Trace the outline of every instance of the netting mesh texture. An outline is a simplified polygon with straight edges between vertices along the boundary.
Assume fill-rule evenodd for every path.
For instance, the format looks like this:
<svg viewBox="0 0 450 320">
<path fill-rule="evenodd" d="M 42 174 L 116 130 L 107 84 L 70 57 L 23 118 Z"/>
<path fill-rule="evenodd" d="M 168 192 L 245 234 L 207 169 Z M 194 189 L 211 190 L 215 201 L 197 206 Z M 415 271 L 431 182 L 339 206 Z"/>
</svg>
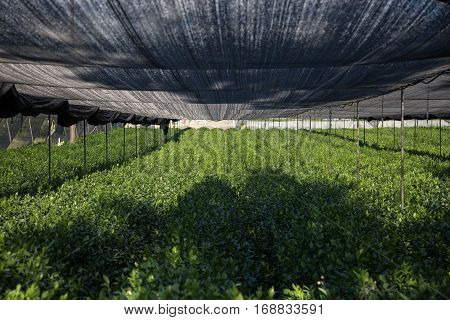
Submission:
<svg viewBox="0 0 450 320">
<path fill-rule="evenodd" d="M 290 1 L 224 0 L 220 1 L 192 0 L 125 1 L 121 0 L 65 1 L 61 0 L 1 1 L 0 9 L 0 82 L 14 84 L 19 94 L 67 100 L 68 104 L 156 118 L 221 120 L 304 115 L 306 110 L 313 109 L 318 112 L 331 106 L 338 117 L 353 117 L 352 102 L 363 100 L 360 104 L 361 117 L 398 117 L 398 93 L 391 92 L 450 70 L 450 6 L 444 2 L 425 0 L 362 0 Z M 413 95 L 405 94 L 407 101 L 405 112 L 408 117 L 423 117 L 430 114 L 437 117 L 449 117 L 448 95 L 449 79 L 446 75 L 435 80 L 440 84 L 427 91 L 422 83 Z"/>
</svg>

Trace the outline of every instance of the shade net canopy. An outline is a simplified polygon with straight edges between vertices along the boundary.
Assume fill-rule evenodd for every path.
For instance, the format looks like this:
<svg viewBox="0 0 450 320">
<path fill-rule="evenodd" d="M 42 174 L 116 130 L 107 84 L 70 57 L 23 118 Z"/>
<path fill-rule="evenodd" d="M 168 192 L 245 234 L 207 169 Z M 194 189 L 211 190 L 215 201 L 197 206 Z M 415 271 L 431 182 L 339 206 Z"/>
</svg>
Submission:
<svg viewBox="0 0 450 320">
<path fill-rule="evenodd" d="M 424 81 L 404 89 L 404 95 L 405 119 L 433 119 L 437 118 L 450 119 L 450 73 L 447 73 L 429 81 Z M 359 101 L 357 106 L 356 102 L 339 107 L 330 108 L 326 107 L 309 110 L 302 113 L 299 117 L 328 118 L 330 115 L 330 110 L 332 118 L 356 118 L 358 113 L 359 117 L 363 119 L 384 120 L 401 120 L 401 91 L 395 91 L 390 93 L 370 99 Z"/>
<path fill-rule="evenodd" d="M 348 117 L 352 112 L 350 103 L 358 101 L 363 116 L 376 118 L 382 116 L 380 99 L 386 99 L 385 112 L 398 107 L 396 90 L 434 77 L 450 69 L 450 4 L 434 0 L 302 0 L 267 1 L 259 0 L 162 0 L 146 1 L 100 0 L 85 1 L 79 0 L 7 0 L 0 2 L 0 82 L 14 85 L 19 94 L 37 97 L 64 99 L 69 105 L 111 111 L 111 122 L 120 117 L 116 113 L 127 113 L 147 118 L 198 119 L 220 120 L 296 116 L 310 109 L 319 113 L 330 107 Z M 430 100 L 428 106 L 436 117 L 449 115 L 448 94 L 445 101 L 441 99 Z M 410 108 L 406 107 L 406 116 L 423 117 L 427 114 L 427 104 L 420 100 L 411 100 Z M 442 92 L 448 92 L 448 79 Z"/>
</svg>

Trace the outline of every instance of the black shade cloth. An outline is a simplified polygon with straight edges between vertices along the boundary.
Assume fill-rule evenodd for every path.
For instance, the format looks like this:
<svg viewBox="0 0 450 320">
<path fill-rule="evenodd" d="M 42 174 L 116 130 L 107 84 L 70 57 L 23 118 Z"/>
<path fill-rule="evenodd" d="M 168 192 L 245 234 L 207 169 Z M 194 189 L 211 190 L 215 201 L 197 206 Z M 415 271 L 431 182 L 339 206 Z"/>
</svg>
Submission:
<svg viewBox="0 0 450 320">
<path fill-rule="evenodd" d="M 404 89 L 404 105 L 405 119 L 429 119 L 438 118 L 449 119 L 450 115 L 450 74 L 446 73 L 441 75 L 430 82 L 426 81 Z M 359 117 L 362 119 L 374 119 L 399 120 L 401 117 L 401 94 L 399 90 L 385 95 L 365 100 L 359 102 Z M 333 118 L 356 118 L 356 102 L 342 107 L 331 108 Z M 317 108 L 312 110 L 312 116 L 320 118 L 328 118 L 329 114 L 330 108 Z M 309 117 L 309 110 L 299 115 L 302 117 Z"/>
<path fill-rule="evenodd" d="M 135 115 L 129 122 L 132 124 L 139 125 L 144 123 L 145 121 L 145 116 L 139 116 Z"/>
<path fill-rule="evenodd" d="M 157 124 L 157 121 L 159 121 L 155 118 L 146 117 L 143 122 L 142 124 L 145 126 L 147 126 Z"/>
<path fill-rule="evenodd" d="M 218 120 L 294 116 L 312 108 L 318 112 L 325 107 L 339 108 L 354 102 L 385 95 L 400 88 L 434 76 L 450 69 L 450 4 L 432 0 L 289 0 L 283 1 L 261 0 L 158 0 L 150 1 L 94 0 L 89 1 L 25 0 L 26 1 L 0 1 L 0 82 L 16 83 L 18 92 L 38 97 L 50 97 L 68 100 L 70 104 L 97 107 L 102 109 L 156 118 L 178 118 Z M 449 113 L 439 107 L 433 114 Z M 374 111 L 366 116 L 377 116 Z"/>
<path fill-rule="evenodd" d="M 22 94 L 17 91 L 14 85 L 6 84 L 1 84 L 0 97 L 0 116 L 4 118 L 7 117 L 11 117 L 20 113 L 24 116 L 36 116 L 40 114 L 56 114 L 59 109 L 66 108 L 68 107 L 68 101 L 63 99 L 56 98 L 40 97 L 26 94 Z"/>
<path fill-rule="evenodd" d="M 162 125 L 166 125 L 170 123 L 170 119 L 165 119 L 159 118 L 156 120 L 156 124 L 157 124 L 161 126 Z"/>
<path fill-rule="evenodd" d="M 117 118 L 112 122 L 117 123 L 128 123 L 132 120 L 134 116 L 133 114 L 125 113 L 120 113 Z"/>
<path fill-rule="evenodd" d="M 19 100 L 19 95 L 17 91 L 14 86 L 14 85 L 6 83 L 0 83 L 0 118 L 7 118 L 15 116 L 19 113 L 19 106 L 18 108 Z"/>
<path fill-rule="evenodd" d="M 120 114 L 121 113 L 116 111 L 102 110 L 98 110 L 98 111 L 88 118 L 87 120 L 90 125 L 95 125 L 93 126 L 99 125 L 103 125 L 114 122 L 114 121 Z"/>
<path fill-rule="evenodd" d="M 87 120 L 90 125 L 102 125 L 113 122 L 128 123 L 139 125 L 146 125 L 155 124 L 166 121 L 171 121 L 168 119 L 159 119 L 107 110 L 101 110 L 97 107 L 93 106 L 70 105 L 67 100 L 34 96 L 18 93 L 14 85 L 5 83 L 0 83 L 0 118 L 8 118 L 20 114 L 23 116 L 37 116 L 40 114 L 54 114 L 58 115 L 57 123 L 61 126 L 68 127 L 77 123 L 83 120 Z"/>
<path fill-rule="evenodd" d="M 67 108 L 63 108 L 63 109 L 58 111 L 58 118 L 57 123 L 61 126 L 68 127 L 77 123 L 80 121 L 85 120 L 92 116 L 98 111 L 98 107 L 92 107 L 72 105 L 68 105 Z"/>
<path fill-rule="evenodd" d="M 36 116 L 40 114 L 57 114 L 60 109 L 68 109 L 68 101 L 63 99 L 43 97 L 38 97 L 24 94 L 20 94 L 20 100 L 24 103 L 19 105 L 19 111 L 22 115 L 27 116 Z"/>
</svg>

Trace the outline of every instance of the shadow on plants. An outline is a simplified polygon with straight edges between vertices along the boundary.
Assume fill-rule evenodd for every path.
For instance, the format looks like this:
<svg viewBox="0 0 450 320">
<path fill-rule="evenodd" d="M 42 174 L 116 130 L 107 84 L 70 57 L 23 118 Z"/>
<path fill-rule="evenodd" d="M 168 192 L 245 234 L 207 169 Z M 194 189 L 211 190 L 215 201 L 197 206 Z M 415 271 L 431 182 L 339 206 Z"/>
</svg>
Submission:
<svg viewBox="0 0 450 320">
<path fill-rule="evenodd" d="M 169 223 L 172 244 L 171 261 L 165 256 L 152 257 L 151 267 L 141 266 L 140 283 L 144 282 L 149 273 L 156 270 L 162 274 L 154 275 L 155 283 L 133 288 L 138 292 L 133 298 L 223 298 L 235 286 L 246 296 L 262 297 L 260 292 L 269 292 L 272 286 L 276 289 L 275 297 L 290 297 L 293 293 L 282 289 L 292 289 L 293 284 L 299 285 L 312 297 L 351 298 L 392 298 L 404 295 L 410 298 L 440 296 L 433 281 L 435 276 L 439 279 L 445 278 L 445 272 L 439 275 L 430 275 L 420 259 L 414 260 L 414 255 L 406 250 L 405 240 L 416 237 L 413 232 L 399 236 L 395 225 L 386 223 L 382 208 L 366 207 L 364 196 L 356 197 L 348 196 L 355 191 L 351 185 L 314 181 L 302 182 L 276 171 L 254 172 L 246 177 L 243 186 L 234 187 L 224 180 L 209 177 L 178 200 L 179 206 L 171 213 L 174 220 Z M 417 278 L 423 279 L 420 285 L 408 284 L 401 287 L 397 285 L 397 275 L 403 267 L 409 268 L 408 281 L 417 283 Z M 175 293 L 170 291 L 174 286 L 178 289 Z"/>
<path fill-rule="evenodd" d="M 124 196 L 109 200 L 103 199 L 81 212 L 77 209 L 66 208 L 65 212 L 51 211 L 43 224 L 26 224 L 19 226 L 21 233 L 5 233 L 4 244 L 17 254 L 24 250 L 23 257 L 19 256 L 10 266 L 11 272 L 0 272 L 0 289 L 4 295 L 6 289 L 14 289 L 19 283 L 24 289 L 38 282 L 41 293 L 52 289 L 56 280 L 59 290 L 51 298 L 56 298 L 67 293 L 69 298 L 102 298 L 112 295 L 111 287 L 119 288 L 119 282 L 131 271 L 134 261 L 140 260 L 143 255 L 151 254 L 161 241 L 159 232 L 164 232 L 166 222 L 163 217 L 157 215 L 149 200 L 144 202 Z M 42 267 L 34 268 L 30 261 L 37 260 Z M 22 269 L 27 264 L 28 270 Z M 43 298 L 39 295 L 32 298 Z"/>
<path fill-rule="evenodd" d="M 154 206 L 151 196 L 138 197 L 110 192 L 102 194 L 86 208 L 61 207 L 51 210 L 42 223 L 27 223 L 24 218 L 0 239 L 13 252 L 25 251 L 23 259 L 9 266 L 8 272 L 0 272 L 2 292 L 20 283 L 25 288 L 33 284 L 46 291 L 58 281 L 55 297 L 68 293 L 68 298 L 197 299 L 209 299 L 245 297 L 266 298 L 443 298 L 446 286 L 445 237 L 448 228 L 442 215 L 433 220 L 432 228 L 427 220 L 399 223 L 398 219 L 352 185 L 338 181 L 298 180 L 279 171 L 268 170 L 245 173 L 232 184 L 224 177 L 207 177 L 178 198 L 177 204 L 163 210 Z M 20 268 L 31 257 L 37 256 L 45 267 L 25 272 Z"/>
</svg>

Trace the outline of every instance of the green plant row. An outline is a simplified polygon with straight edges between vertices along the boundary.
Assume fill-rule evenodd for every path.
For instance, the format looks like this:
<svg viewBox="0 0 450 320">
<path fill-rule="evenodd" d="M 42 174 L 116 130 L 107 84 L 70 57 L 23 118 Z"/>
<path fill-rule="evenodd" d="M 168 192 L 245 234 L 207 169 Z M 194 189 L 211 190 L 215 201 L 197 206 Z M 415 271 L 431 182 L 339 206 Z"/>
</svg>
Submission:
<svg viewBox="0 0 450 320">
<path fill-rule="evenodd" d="M 442 132 L 442 156 L 439 149 L 438 130 L 421 129 L 414 149 L 410 142 L 412 130 L 406 129 L 405 178 L 406 209 L 400 209 L 400 151 L 391 147 L 392 137 L 390 129 L 380 129 L 377 144 L 375 130 L 366 130 L 366 144 L 361 144 L 360 183 L 356 183 L 356 146 L 351 130 L 336 130 L 330 138 L 325 131 L 263 130 L 184 130 L 180 136 L 143 155 L 81 177 L 60 173 L 60 184 L 51 188 L 45 187 L 45 173 L 28 189 L 10 189 L 11 178 L 2 180 L 1 187 L 5 195 L 0 199 L 0 297 L 8 299 L 254 299 L 266 298 L 287 299 L 394 299 L 444 299 L 450 297 L 449 230 L 450 198 L 448 129 Z M 28 181 L 37 165 L 33 159 L 45 154 L 45 144 L 1 153 L 2 169 L 6 173 L 18 166 L 27 172 L 23 179 Z M 82 144 L 59 146 L 67 163 L 62 168 L 81 168 Z M 90 164 L 103 161 L 102 136 L 92 136 L 87 148 L 99 151 L 90 155 Z M 133 155 L 133 134 L 130 128 L 127 154 Z M 120 156 L 121 144 L 111 148 L 111 158 Z M 122 131 L 111 133 L 112 140 L 120 140 Z"/>
<path fill-rule="evenodd" d="M 51 149 L 51 180 L 48 176 L 48 148 L 47 143 L 41 143 L 31 146 L 8 150 L 0 150 L 0 166 L 2 170 L 2 182 L 0 186 L 0 196 L 7 196 L 17 193 L 21 195 L 32 193 L 46 192 L 50 189 L 58 186 L 66 180 L 84 176 L 84 156 L 83 137 L 78 137 L 76 144 L 64 143 L 61 147 L 53 142 Z M 159 129 L 125 128 L 125 142 L 123 128 L 108 131 L 108 144 L 106 144 L 106 136 L 104 132 L 86 136 L 86 172 L 90 173 L 101 170 L 105 170 L 148 152 L 160 146 L 163 138 Z M 171 128 L 170 137 L 174 134 L 174 129 Z M 136 134 L 137 136 L 137 147 L 136 144 Z"/>
</svg>

